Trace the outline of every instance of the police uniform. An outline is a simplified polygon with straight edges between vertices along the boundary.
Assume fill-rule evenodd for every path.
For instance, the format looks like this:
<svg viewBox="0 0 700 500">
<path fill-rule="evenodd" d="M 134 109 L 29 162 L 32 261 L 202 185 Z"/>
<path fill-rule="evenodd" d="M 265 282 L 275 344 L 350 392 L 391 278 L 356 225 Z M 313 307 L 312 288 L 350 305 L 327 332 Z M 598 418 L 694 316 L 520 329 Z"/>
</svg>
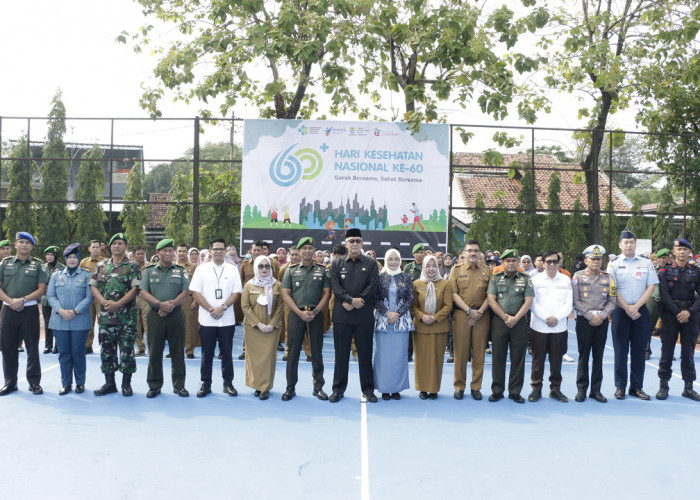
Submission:
<svg viewBox="0 0 700 500">
<path fill-rule="evenodd" d="M 661 343 L 662 343 L 658 374 L 661 381 L 661 388 L 657 399 L 666 399 L 668 392 L 668 382 L 672 374 L 672 362 L 677 338 L 680 331 L 681 351 L 681 375 L 686 387 L 683 396 L 696 400 L 700 400 L 700 396 L 693 390 L 693 383 L 696 379 L 696 374 L 694 360 L 695 346 L 698 329 L 698 313 L 700 313 L 700 294 L 698 290 L 700 269 L 688 262 L 682 268 L 676 261 L 663 267 L 659 271 L 659 289 L 662 308 Z M 680 323 L 676 316 L 683 311 L 688 311 L 691 315 L 686 323 Z M 688 240 L 678 239 L 674 241 L 674 246 L 684 246 L 691 248 Z"/>
<path fill-rule="evenodd" d="M 40 333 L 39 312 L 36 299 L 27 300 L 26 297 L 39 289 L 43 289 L 48 282 L 48 276 L 40 260 L 30 256 L 22 260 L 15 256 L 4 258 L 0 264 L 0 288 L 9 299 L 24 297 L 24 308 L 20 311 L 16 311 L 9 307 L 9 303 L 5 302 L 0 315 L 0 341 L 2 346 L 3 368 L 5 385 L 0 391 L 0 395 L 8 394 L 17 389 L 18 365 L 18 348 L 23 338 L 27 351 L 27 368 L 26 377 L 34 394 L 40 394 L 44 391 L 40 388 L 41 374 L 39 351 L 39 337 Z M 17 239 L 25 239 L 34 244 L 34 238 L 28 233 L 21 232 L 17 234 Z"/>
<path fill-rule="evenodd" d="M 290 311 L 287 324 L 287 344 L 289 351 L 287 359 L 286 375 L 287 381 L 287 392 L 293 392 L 298 380 L 298 362 L 303 339 L 307 334 L 310 341 L 313 384 L 315 392 L 321 391 L 325 382 L 323 375 L 324 371 L 323 358 L 323 339 L 324 317 L 322 313 L 323 303 L 319 309 L 319 304 L 326 295 L 330 295 L 330 281 L 326 268 L 312 261 L 309 267 L 305 266 L 301 263 L 290 265 L 282 278 L 282 290 L 288 290 L 295 305 L 302 311 L 313 311 L 315 316 L 311 322 L 303 321 L 298 314 Z M 314 240 L 305 238 L 299 242 L 298 248 L 307 244 L 314 244 Z"/>
<path fill-rule="evenodd" d="M 455 396 L 459 397 L 466 387 L 466 369 L 468 360 L 471 359 L 472 367 L 472 378 L 470 386 L 473 395 L 481 389 L 490 322 L 490 314 L 486 310 L 474 326 L 467 326 L 470 318 L 467 312 L 456 306 L 453 313 L 454 365 L 454 387 L 456 391 L 462 391 Z M 477 263 L 473 268 L 467 261 L 454 266 L 450 274 L 449 280 L 453 293 L 459 296 L 467 306 L 468 310 L 481 308 L 487 300 L 486 293 L 491 275 L 491 270 L 486 266 Z"/>
<path fill-rule="evenodd" d="M 502 398 L 505 390 L 505 373 L 509 346 L 511 363 L 508 386 L 509 398 L 522 402 L 521 392 L 524 379 L 524 366 L 527 349 L 529 331 L 526 314 L 510 329 L 502 319 L 494 313 L 491 321 L 492 353 L 492 394 L 489 398 L 490 401 L 496 401 Z M 531 279 L 528 274 L 518 271 L 511 275 L 504 271 L 492 276 L 487 289 L 487 293 L 501 308 L 508 316 L 515 316 L 524 304 L 527 297 L 535 297 Z M 516 251 L 505 251 L 501 259 L 518 256 Z"/>
<path fill-rule="evenodd" d="M 609 322 L 608 317 L 615 308 L 616 300 L 616 286 L 613 278 L 609 273 L 601 271 L 595 274 L 585 269 L 575 273 L 572 282 L 574 307 L 578 314 L 576 320 L 576 331 L 579 356 L 576 382 L 578 391 L 576 402 L 584 401 L 590 383 L 590 396 L 600 402 L 606 401 L 601 392 L 601 387 L 603 375 L 602 365 Z M 605 249 L 598 245 L 592 245 L 582 252 L 588 257 L 602 257 L 605 253 Z M 602 323 L 597 326 L 590 325 L 590 321 L 595 314 L 604 318 Z M 592 365 L 591 374 L 589 380 L 589 359 L 592 354 Z"/>
<path fill-rule="evenodd" d="M 53 335 L 52 331 L 49 327 L 49 321 L 52 313 L 52 309 L 48 302 L 46 295 L 43 295 L 41 299 L 42 313 L 45 331 L 45 346 L 44 353 L 47 354 L 53 350 L 54 353 L 58 352 L 57 345 L 54 349 Z M 66 266 L 58 261 L 58 257 L 60 253 L 60 249 L 54 245 L 45 249 L 44 253 L 54 253 L 54 261 L 51 265 L 48 262 L 44 264 L 44 268 L 47 274 L 49 280 L 54 272 L 64 269 Z"/>
</svg>

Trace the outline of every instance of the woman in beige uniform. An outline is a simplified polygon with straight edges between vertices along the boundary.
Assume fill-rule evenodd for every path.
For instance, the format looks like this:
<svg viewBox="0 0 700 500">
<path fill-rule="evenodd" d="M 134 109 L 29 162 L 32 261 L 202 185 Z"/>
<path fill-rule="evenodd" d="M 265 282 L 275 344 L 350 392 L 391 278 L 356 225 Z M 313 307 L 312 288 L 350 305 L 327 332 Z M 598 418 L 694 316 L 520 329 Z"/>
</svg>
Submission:
<svg viewBox="0 0 700 500">
<path fill-rule="evenodd" d="M 271 261 L 268 257 L 260 255 L 254 260 L 254 278 L 244 285 L 241 300 L 241 304 L 244 314 L 244 330 L 246 342 L 246 385 L 255 389 L 255 396 L 262 400 L 269 399 L 269 392 L 273 386 L 277 355 L 277 345 L 279 341 L 281 331 L 283 308 L 283 302 L 280 294 L 281 284 L 274 278 Z"/>
<path fill-rule="evenodd" d="M 441 381 L 443 364 L 448 332 L 450 327 L 448 317 L 453 305 L 452 290 L 449 282 L 440 276 L 437 259 L 432 254 L 425 257 L 420 278 L 413 283 L 414 300 L 411 309 L 415 330 L 414 335 L 414 359 L 415 387 L 421 399 L 437 399 Z"/>
</svg>

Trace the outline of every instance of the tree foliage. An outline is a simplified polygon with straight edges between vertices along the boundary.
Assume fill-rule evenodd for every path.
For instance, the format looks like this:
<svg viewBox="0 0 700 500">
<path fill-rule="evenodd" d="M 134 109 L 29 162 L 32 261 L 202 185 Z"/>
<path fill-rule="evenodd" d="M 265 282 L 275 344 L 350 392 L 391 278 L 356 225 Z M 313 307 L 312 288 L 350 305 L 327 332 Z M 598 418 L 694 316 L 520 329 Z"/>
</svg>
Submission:
<svg viewBox="0 0 700 500">
<path fill-rule="evenodd" d="M 203 222 L 200 232 L 200 245 L 208 245 L 212 238 L 224 238 L 227 243 L 235 241 L 240 233 L 240 177 L 234 170 L 226 170 L 219 173 L 209 172 L 203 173 L 200 179 L 201 191 L 201 202 L 209 204 L 200 207 L 200 218 Z"/>
<path fill-rule="evenodd" d="M 103 167 L 104 159 L 103 150 L 96 144 L 92 149 L 83 156 L 76 179 L 77 187 L 75 193 L 76 205 L 74 216 L 76 226 L 75 239 L 84 244 L 92 240 L 105 240 L 107 235 L 105 229 L 106 216 L 101 204 L 103 200 L 102 195 L 105 183 L 105 179 Z"/>
<path fill-rule="evenodd" d="M 119 217 L 129 241 L 129 245 L 145 245 L 145 226 L 148 220 L 148 211 L 147 206 L 144 202 L 143 189 L 143 179 L 140 162 L 136 162 L 129 172 L 127 181 L 126 190 L 123 196 L 124 201 L 137 203 L 125 203 Z"/>
<path fill-rule="evenodd" d="M 535 190 L 533 184 L 533 171 L 529 164 L 524 167 L 524 174 L 520 181 L 521 188 L 518 194 L 518 200 L 517 211 L 514 217 L 516 236 L 515 246 L 521 253 L 530 252 L 534 250 L 531 236 L 534 232 L 534 238 L 536 241 L 540 226 L 541 217 L 534 212 L 538 207 Z"/>
<path fill-rule="evenodd" d="M 65 244 L 69 242 L 71 218 L 67 203 L 61 203 L 68 200 L 69 175 L 66 146 L 63 138 L 66 132 L 66 110 L 61 98 L 61 93 L 59 90 L 53 98 L 48 123 L 47 139 L 42 152 L 42 160 L 39 168 L 42 184 L 39 195 L 37 240 L 43 245 L 56 244 Z"/>
<path fill-rule="evenodd" d="M 558 173 L 555 171 L 550 174 L 548 189 L 548 210 L 552 210 L 545 216 L 543 224 L 541 236 L 538 240 L 538 247 L 544 251 L 551 249 L 562 252 L 566 252 L 566 220 L 564 215 L 561 211 L 561 202 L 560 198 L 561 182 Z"/>
<path fill-rule="evenodd" d="M 657 211 L 665 215 L 657 215 L 653 224 L 653 241 L 656 248 L 660 248 L 665 247 L 670 249 L 674 239 L 678 237 L 679 232 L 674 225 L 673 216 L 668 214 L 676 213 L 676 204 L 673 196 L 671 184 L 667 183 L 661 190 L 661 195 Z"/>
<path fill-rule="evenodd" d="M 583 251 L 587 244 L 587 240 L 585 228 L 585 216 L 583 212 L 584 208 L 578 196 L 573 204 L 573 210 L 567 219 L 566 235 L 566 239 L 568 251 L 577 254 Z"/>
<path fill-rule="evenodd" d="M 34 165 L 27 147 L 27 140 L 26 135 L 18 141 L 10 153 L 9 181 L 8 190 L 8 202 L 3 228 L 6 238 L 13 240 L 18 231 L 27 231 L 34 235 L 36 228 L 36 212 L 33 205 L 34 191 L 31 185 L 32 172 Z"/>
<path fill-rule="evenodd" d="M 484 200 L 481 193 L 477 193 L 474 204 L 475 206 L 472 216 L 472 220 L 467 234 L 466 239 L 473 239 L 479 242 L 483 249 L 488 248 L 489 242 L 489 233 L 490 229 L 489 225 L 488 214 L 486 213 Z"/>
<path fill-rule="evenodd" d="M 166 224 L 165 231 L 166 237 L 174 239 L 178 243 L 192 244 L 192 206 L 190 203 L 192 200 L 192 177 L 182 172 L 178 172 L 173 180 L 169 193 L 170 201 L 178 203 L 169 206 L 163 222 Z"/>
</svg>

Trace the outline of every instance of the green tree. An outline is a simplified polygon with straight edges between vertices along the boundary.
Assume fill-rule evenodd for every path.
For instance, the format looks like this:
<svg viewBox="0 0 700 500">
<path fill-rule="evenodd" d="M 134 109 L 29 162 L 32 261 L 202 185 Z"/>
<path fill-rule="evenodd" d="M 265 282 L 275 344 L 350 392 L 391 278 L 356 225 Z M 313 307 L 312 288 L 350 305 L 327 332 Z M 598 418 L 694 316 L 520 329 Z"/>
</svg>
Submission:
<svg viewBox="0 0 700 500">
<path fill-rule="evenodd" d="M 585 216 L 583 212 L 584 208 L 580 200 L 580 197 L 577 197 L 574 203 L 572 212 L 567 221 L 566 241 L 567 241 L 569 251 L 578 254 L 587 246 L 587 240 L 585 228 Z"/>
<path fill-rule="evenodd" d="M 61 100 L 61 93 L 59 90 L 52 99 L 52 105 L 49 114 L 47 140 L 43 148 L 40 169 L 42 184 L 39 195 L 37 240 L 42 244 L 68 244 L 70 235 L 69 231 L 71 220 L 71 215 L 68 209 L 67 198 L 69 183 L 67 152 L 63 138 L 66 132 L 65 118 L 66 114 L 65 107 Z"/>
<path fill-rule="evenodd" d="M 192 208 L 191 204 L 192 186 L 192 178 L 183 172 L 178 172 L 173 180 L 169 193 L 170 202 L 178 202 L 175 204 L 169 205 L 164 220 L 166 224 L 165 231 L 166 237 L 174 239 L 176 242 L 181 243 L 193 244 L 192 223 Z"/>
<path fill-rule="evenodd" d="M 74 214 L 74 218 L 76 225 L 75 239 L 85 245 L 89 240 L 105 240 L 107 235 L 105 229 L 106 215 L 100 203 L 104 200 L 102 194 L 105 183 L 105 178 L 103 168 L 104 154 L 100 146 L 96 145 L 82 157 L 76 179 L 77 188 L 75 194 L 75 199 L 78 200 Z"/>
<path fill-rule="evenodd" d="M 607 253 L 619 254 L 619 235 L 624 227 L 624 220 L 613 212 L 614 207 L 609 197 L 606 202 L 603 219 L 602 220 L 602 227 L 604 231 L 602 238 L 604 247 L 605 247 Z"/>
<path fill-rule="evenodd" d="M 202 176 L 202 201 L 209 204 L 202 207 L 200 217 L 203 222 L 200 233 L 200 244 L 207 245 L 211 239 L 219 237 L 225 239 L 227 243 L 236 241 L 240 232 L 240 177 L 233 171 L 227 170 L 216 174 L 210 171 Z"/>
<path fill-rule="evenodd" d="M 633 204 L 631 208 L 632 215 L 627 222 L 627 228 L 635 234 L 637 238 L 641 238 L 645 239 L 651 237 L 650 224 L 647 223 L 644 218 L 641 209 L 641 204 L 639 198 L 636 197 L 632 199 Z"/>
<path fill-rule="evenodd" d="M 512 219 L 503 202 L 499 200 L 495 207 L 497 211 L 493 212 L 489 218 L 491 226 L 489 232 L 489 248 L 502 252 L 508 248 L 512 248 L 513 240 L 513 236 L 511 231 L 512 225 Z"/>
<path fill-rule="evenodd" d="M 533 185 L 533 172 L 529 164 L 518 170 L 524 170 L 524 175 L 519 181 L 521 187 L 518 193 L 518 202 L 516 214 L 514 215 L 516 236 L 515 246 L 521 253 L 533 251 L 531 237 L 534 233 L 533 240 L 537 242 L 537 236 L 541 218 L 535 212 L 534 229 L 533 226 L 533 212 L 540 207 L 536 199 L 535 191 Z M 510 245 L 514 245 L 511 241 Z"/>
<path fill-rule="evenodd" d="M 555 171 L 550 174 L 548 189 L 548 208 L 549 212 L 544 219 L 543 223 L 541 236 L 538 240 L 538 246 L 543 251 L 551 249 L 562 252 L 567 251 L 566 240 L 566 222 L 565 217 L 561 209 L 560 193 L 561 189 L 561 182 L 558 173 Z"/>
<path fill-rule="evenodd" d="M 654 248 L 660 248 L 665 247 L 670 249 L 674 239 L 678 237 L 679 232 L 674 225 L 673 219 L 673 215 L 667 215 L 676 213 L 676 203 L 673 196 L 670 183 L 667 183 L 661 190 L 661 195 L 657 210 L 661 214 L 656 216 L 653 225 L 653 238 Z"/>
<path fill-rule="evenodd" d="M 481 193 L 477 193 L 475 200 L 471 223 L 466 238 L 479 241 L 483 249 L 488 248 L 490 227 L 489 226 L 489 214 L 486 213 L 484 200 Z"/>
<path fill-rule="evenodd" d="M 146 203 L 144 203 L 143 188 L 143 179 L 140 162 L 136 162 L 129 172 L 126 188 L 123 198 L 124 202 L 135 202 L 133 203 L 125 203 L 119 217 L 129 241 L 129 245 L 145 245 L 146 240 L 145 235 L 145 226 L 148 220 L 148 211 Z"/>
<path fill-rule="evenodd" d="M 31 155 L 27 148 L 27 140 L 25 136 L 18 141 L 10 153 L 9 181 L 8 190 L 8 202 L 3 228 L 7 239 L 14 240 L 16 232 L 25 231 L 35 234 L 36 228 L 36 212 L 33 205 L 34 191 L 31 185 L 31 177 L 34 164 L 27 154 Z"/>
<path fill-rule="evenodd" d="M 140 104 L 154 116 L 160 116 L 159 103 L 167 91 L 174 91 L 175 99 L 187 101 L 197 99 L 207 107 L 213 99 L 220 103 L 219 112 L 224 116 L 240 100 L 250 102 L 259 110 L 262 117 L 288 118 L 309 117 L 318 110 L 317 93 L 324 92 L 330 100 L 330 111 L 334 114 L 355 108 L 355 100 L 349 86 L 350 69 L 356 64 L 348 37 L 359 27 L 349 10 L 351 3 L 340 0 L 300 2 L 289 0 L 267 1 L 233 1 L 191 2 L 156 0 L 138 0 L 147 18 L 176 25 L 181 33 L 179 39 L 167 48 L 158 47 L 154 51 L 161 56 L 155 70 L 158 86 L 146 90 Z M 133 37 L 137 52 L 154 40 L 152 24 L 146 24 Z M 124 43 L 130 35 L 124 31 L 117 39 Z M 201 115 L 208 116 L 212 113 L 206 108 Z"/>
</svg>

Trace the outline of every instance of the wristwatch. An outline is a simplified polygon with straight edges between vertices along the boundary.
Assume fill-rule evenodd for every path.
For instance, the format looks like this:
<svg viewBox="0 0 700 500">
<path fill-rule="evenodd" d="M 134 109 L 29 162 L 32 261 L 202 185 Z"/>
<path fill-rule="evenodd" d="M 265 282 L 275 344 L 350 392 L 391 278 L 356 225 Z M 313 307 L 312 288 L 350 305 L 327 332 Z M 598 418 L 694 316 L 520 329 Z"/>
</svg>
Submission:
<svg viewBox="0 0 700 500">
<path fill-rule="evenodd" d="M 220 307 L 222 307 L 224 311 L 228 309 L 229 305 L 228 307 L 225 303 Z"/>
<path fill-rule="evenodd" d="M 467 310 L 466 311 L 467 314 L 470 314 L 472 310 L 473 309 L 468 306 Z"/>
</svg>

